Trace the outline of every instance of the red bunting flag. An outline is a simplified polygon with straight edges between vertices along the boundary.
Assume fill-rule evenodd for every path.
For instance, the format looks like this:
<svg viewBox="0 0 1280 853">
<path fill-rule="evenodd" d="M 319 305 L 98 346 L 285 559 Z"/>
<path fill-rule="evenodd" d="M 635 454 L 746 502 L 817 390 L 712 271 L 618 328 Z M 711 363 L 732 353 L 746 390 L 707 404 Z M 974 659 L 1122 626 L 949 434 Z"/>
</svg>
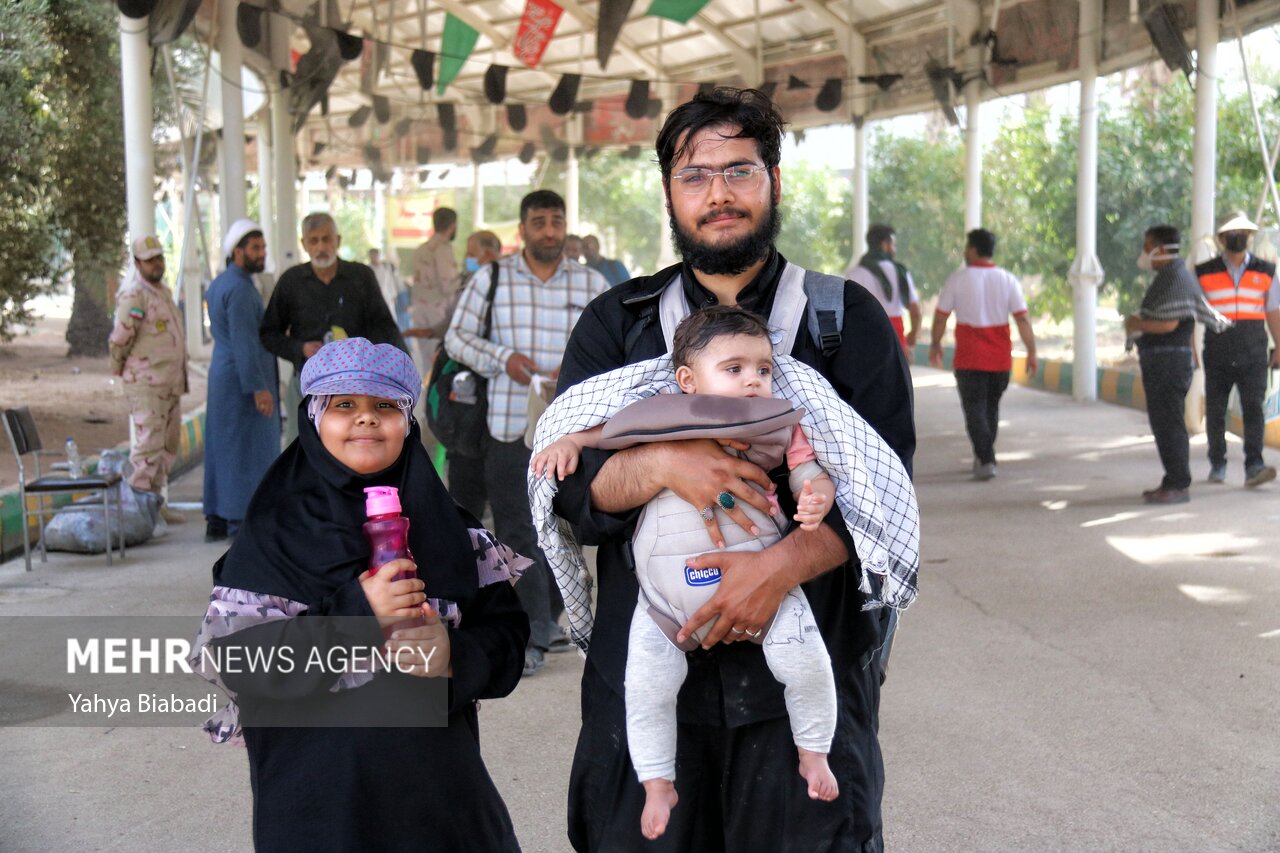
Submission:
<svg viewBox="0 0 1280 853">
<path fill-rule="evenodd" d="M 526 4 L 512 48 L 515 58 L 530 68 L 537 67 L 554 32 L 562 13 L 563 9 L 551 0 L 526 0 Z"/>
</svg>

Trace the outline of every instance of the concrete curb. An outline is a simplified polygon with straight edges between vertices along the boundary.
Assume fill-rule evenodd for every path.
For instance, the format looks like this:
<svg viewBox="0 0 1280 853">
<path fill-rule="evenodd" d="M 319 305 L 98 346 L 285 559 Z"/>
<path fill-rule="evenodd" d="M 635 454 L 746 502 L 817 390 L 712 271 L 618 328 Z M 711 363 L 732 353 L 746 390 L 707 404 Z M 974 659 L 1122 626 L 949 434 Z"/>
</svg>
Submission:
<svg viewBox="0 0 1280 853">
<path fill-rule="evenodd" d="M 205 407 L 203 406 L 183 417 L 177 457 L 170 472 L 170 477 L 175 477 L 203 463 L 203 446 L 205 423 Z M 21 514 L 16 486 L 0 494 L 0 562 L 16 557 L 20 558 L 23 552 Z M 76 499 L 88 496 L 88 492 L 68 495 L 58 495 L 48 499 L 54 507 L 64 506 Z M 86 459 L 86 470 L 90 473 L 97 473 L 97 456 Z M 38 537 L 38 530 L 33 524 L 26 533 L 29 541 L 34 544 Z M 115 448 L 128 453 L 129 447 L 126 441 Z M 28 495 L 28 507 L 35 509 L 36 499 Z"/>
</svg>

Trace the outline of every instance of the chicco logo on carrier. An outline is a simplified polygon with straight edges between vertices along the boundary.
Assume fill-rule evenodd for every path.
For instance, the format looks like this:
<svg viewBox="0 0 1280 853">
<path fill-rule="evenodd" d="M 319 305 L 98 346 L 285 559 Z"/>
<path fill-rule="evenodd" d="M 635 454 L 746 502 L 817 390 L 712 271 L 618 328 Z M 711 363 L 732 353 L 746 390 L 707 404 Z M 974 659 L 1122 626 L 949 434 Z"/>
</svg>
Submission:
<svg viewBox="0 0 1280 853">
<path fill-rule="evenodd" d="M 712 567 L 701 569 L 685 566 L 686 583 L 691 586 L 701 586 L 714 584 L 719 582 L 721 578 L 720 568 Z"/>
</svg>

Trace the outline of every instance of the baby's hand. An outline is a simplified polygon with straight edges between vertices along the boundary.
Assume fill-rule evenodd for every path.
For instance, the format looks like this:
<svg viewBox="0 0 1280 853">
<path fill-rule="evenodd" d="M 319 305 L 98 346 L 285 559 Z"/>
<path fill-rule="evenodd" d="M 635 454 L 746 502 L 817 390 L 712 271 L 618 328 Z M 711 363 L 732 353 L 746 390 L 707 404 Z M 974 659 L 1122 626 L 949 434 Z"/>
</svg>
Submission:
<svg viewBox="0 0 1280 853">
<path fill-rule="evenodd" d="M 420 605 L 426 600 L 423 581 L 416 577 L 399 580 L 393 580 L 397 575 L 405 571 L 416 572 L 416 566 L 412 561 L 401 559 L 384 564 L 374 574 L 367 571 L 359 575 L 359 582 L 374 614 L 378 619 L 380 625 L 384 627 L 415 618 L 421 614 Z"/>
<path fill-rule="evenodd" d="M 801 525 L 801 529 L 808 531 L 816 530 L 829 511 L 830 502 L 827 495 L 813 491 L 811 481 L 805 480 L 801 493 L 797 500 L 797 511 L 793 519 Z"/>
<path fill-rule="evenodd" d="M 567 438 L 562 438 L 553 443 L 533 457 L 531 464 L 533 471 L 540 477 L 546 476 L 550 480 L 554 472 L 555 479 L 561 480 L 576 471 L 579 455 L 578 447 Z"/>
</svg>

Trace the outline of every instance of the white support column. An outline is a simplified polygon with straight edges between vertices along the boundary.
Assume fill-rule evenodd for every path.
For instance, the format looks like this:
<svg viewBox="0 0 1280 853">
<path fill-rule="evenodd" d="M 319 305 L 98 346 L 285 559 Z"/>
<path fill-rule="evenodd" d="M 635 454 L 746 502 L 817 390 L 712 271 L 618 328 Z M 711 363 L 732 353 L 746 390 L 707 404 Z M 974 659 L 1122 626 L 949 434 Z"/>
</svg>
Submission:
<svg viewBox="0 0 1280 853">
<path fill-rule="evenodd" d="M 121 75 L 125 153 L 128 226 L 130 240 L 155 233 L 154 170 L 152 135 L 152 90 L 150 70 L 152 52 L 148 39 L 148 18 L 129 18 L 120 14 Z"/>
<path fill-rule="evenodd" d="M 1096 316 L 1098 288 L 1105 275 L 1097 255 L 1097 176 L 1098 148 L 1096 87 L 1099 42 L 1102 21 L 1100 0 L 1081 0 L 1079 11 L 1079 47 L 1080 93 L 1077 181 L 1077 235 L 1076 256 L 1069 273 L 1074 292 L 1074 324 L 1072 394 L 1077 401 L 1097 400 Z"/>
<path fill-rule="evenodd" d="M 981 79 L 973 79 L 964 88 L 966 107 L 965 149 L 965 232 L 982 227 L 982 146 L 980 134 Z"/>
<path fill-rule="evenodd" d="M 580 227 L 579 216 L 579 170 L 575 148 L 582 144 L 581 115 L 573 114 L 566 124 L 566 134 L 568 145 L 568 157 L 565 167 L 565 196 L 567 229 L 569 233 L 576 233 Z"/>
<path fill-rule="evenodd" d="M 867 155 L 866 149 L 865 117 L 870 111 L 870 104 L 862 97 L 870 88 L 856 81 L 857 76 L 866 74 L 866 47 L 865 40 L 851 24 L 849 28 L 848 66 L 852 80 L 850 91 L 854 98 L 851 114 L 854 126 L 854 150 L 852 216 L 852 263 L 866 253 L 865 235 L 869 224 Z"/>
<path fill-rule="evenodd" d="M 242 56 L 240 40 L 236 28 L 237 4 L 224 0 L 218 4 L 219 27 L 218 32 L 222 126 L 222 143 L 219 147 L 221 216 L 221 230 L 224 234 L 230 224 L 246 216 L 244 109 L 241 81 Z"/>
<path fill-rule="evenodd" d="M 1219 33 L 1218 7 L 1216 3 L 1197 3 L 1195 112 L 1194 131 L 1191 233 L 1184 238 L 1184 252 L 1190 264 L 1206 260 L 1214 253 L 1216 164 L 1217 98 L 1216 56 Z M 1204 377 L 1202 368 L 1197 367 L 1188 396 L 1184 413 L 1188 430 L 1201 433 L 1203 426 Z M 1203 341 L 1203 327 L 1197 323 L 1195 347 L 1199 348 Z"/>
<path fill-rule="evenodd" d="M 473 193 L 473 213 L 472 222 L 473 230 L 480 230 L 484 228 L 485 222 L 484 191 L 484 185 L 482 177 L 482 168 L 480 164 L 476 164 L 474 168 Z"/>
<path fill-rule="evenodd" d="M 259 199 L 258 222 L 262 227 L 269 254 L 275 251 L 274 183 L 273 174 L 273 148 L 270 138 L 270 118 L 269 107 L 264 106 L 263 111 L 259 113 L 256 143 L 259 184 Z"/>
<path fill-rule="evenodd" d="M 277 276 L 300 261 L 296 192 L 297 164 L 291 117 L 288 111 L 286 94 L 279 89 L 272 92 L 271 111 L 273 162 L 273 174 L 276 192 L 274 205 L 276 249 L 272 255 Z M 271 39 L 273 66 L 287 68 L 289 60 L 288 20 L 280 16 L 271 15 Z"/>
<path fill-rule="evenodd" d="M 1217 85 L 1216 58 L 1219 27 L 1216 3 L 1199 3 L 1197 17 L 1196 71 L 1191 233 L 1186 254 L 1194 263 L 1207 260 L 1209 256 L 1199 252 L 1201 244 L 1211 245 L 1214 237 L 1216 172 L 1217 100 Z"/>
<path fill-rule="evenodd" d="M 865 122 L 863 117 L 855 118 L 852 214 L 852 256 L 850 261 L 854 262 L 863 256 L 867 250 L 866 235 L 869 224 L 867 156 L 866 158 Z"/>
</svg>

